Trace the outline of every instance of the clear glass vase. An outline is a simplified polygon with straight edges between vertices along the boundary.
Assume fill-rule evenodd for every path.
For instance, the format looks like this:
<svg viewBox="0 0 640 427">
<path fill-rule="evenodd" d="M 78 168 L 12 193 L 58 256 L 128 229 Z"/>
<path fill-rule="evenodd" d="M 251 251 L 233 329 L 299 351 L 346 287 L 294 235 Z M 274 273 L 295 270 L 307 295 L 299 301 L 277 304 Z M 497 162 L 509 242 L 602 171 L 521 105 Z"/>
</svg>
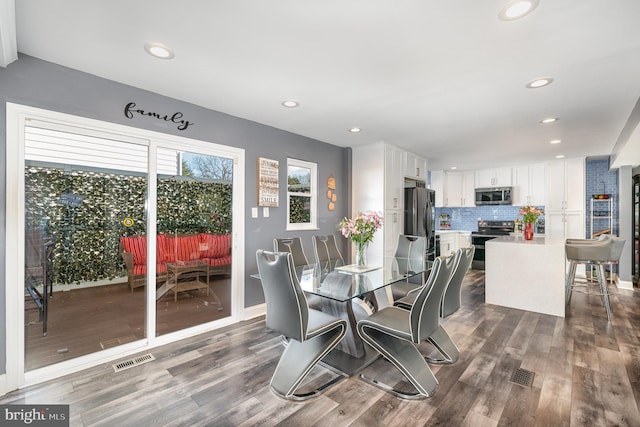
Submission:
<svg viewBox="0 0 640 427">
<path fill-rule="evenodd" d="M 356 248 L 355 261 L 356 267 L 361 268 L 362 268 L 366 267 L 367 263 L 367 259 L 366 257 L 368 244 L 365 244 L 357 242 L 355 244 Z"/>
</svg>

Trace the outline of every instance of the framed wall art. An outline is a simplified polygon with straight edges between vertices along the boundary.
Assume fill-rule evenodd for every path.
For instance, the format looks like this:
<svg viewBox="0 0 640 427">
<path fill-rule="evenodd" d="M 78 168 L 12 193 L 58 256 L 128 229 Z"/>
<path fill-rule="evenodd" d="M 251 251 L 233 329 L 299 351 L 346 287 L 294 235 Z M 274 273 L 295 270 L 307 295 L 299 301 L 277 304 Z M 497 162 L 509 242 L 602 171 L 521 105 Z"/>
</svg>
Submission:
<svg viewBox="0 0 640 427">
<path fill-rule="evenodd" d="M 279 162 L 275 160 L 259 157 L 257 158 L 258 175 L 258 206 L 265 207 L 279 207 L 279 202 L 278 194 L 279 186 Z"/>
</svg>

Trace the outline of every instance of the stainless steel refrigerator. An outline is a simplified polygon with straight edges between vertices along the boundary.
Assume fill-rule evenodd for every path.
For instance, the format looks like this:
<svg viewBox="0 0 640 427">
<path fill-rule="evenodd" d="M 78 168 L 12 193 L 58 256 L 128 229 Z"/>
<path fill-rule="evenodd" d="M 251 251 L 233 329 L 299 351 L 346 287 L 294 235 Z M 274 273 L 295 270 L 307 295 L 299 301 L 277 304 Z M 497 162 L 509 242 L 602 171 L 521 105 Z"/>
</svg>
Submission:
<svg viewBox="0 0 640 427">
<path fill-rule="evenodd" d="M 427 241 L 427 260 L 433 260 L 437 254 L 435 230 L 435 191 L 426 188 L 423 182 L 405 182 L 404 201 L 404 235 L 425 236 Z"/>
</svg>

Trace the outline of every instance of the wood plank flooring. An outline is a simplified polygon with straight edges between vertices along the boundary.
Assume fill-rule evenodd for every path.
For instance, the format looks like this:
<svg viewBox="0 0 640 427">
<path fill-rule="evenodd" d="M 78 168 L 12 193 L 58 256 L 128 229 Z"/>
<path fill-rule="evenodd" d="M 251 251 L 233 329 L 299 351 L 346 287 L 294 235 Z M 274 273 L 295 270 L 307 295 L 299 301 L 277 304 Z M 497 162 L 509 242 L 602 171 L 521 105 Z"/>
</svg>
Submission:
<svg viewBox="0 0 640 427">
<path fill-rule="evenodd" d="M 279 338 L 265 329 L 264 319 L 260 318 L 154 349 L 155 361 L 115 374 L 109 363 L 52 381 L 13 392 L 0 399 L 0 403 L 27 403 L 70 404 L 72 426 L 243 426 L 266 425 L 303 426 L 597 426 L 640 426 L 640 296 L 637 291 L 615 290 L 612 298 L 613 320 L 609 325 L 599 297 L 575 293 L 565 319 L 484 304 L 484 273 L 471 269 L 463 286 L 463 308 L 442 322 L 460 349 L 460 359 L 455 365 L 431 367 L 440 382 L 435 396 L 427 400 L 407 401 L 396 398 L 353 377 L 342 381 L 308 403 L 293 403 L 280 399 L 270 392 L 268 383 L 282 350 Z M 410 387 L 399 372 L 382 358 L 365 370 L 366 374 L 401 387 Z M 535 372 L 532 388 L 508 381 L 517 367 Z M 321 366 L 312 371 L 308 386 L 333 374 Z M 431 349 L 425 344 L 422 349 L 428 353 Z"/>
<path fill-rule="evenodd" d="M 145 293 L 143 287 L 131 292 L 127 283 L 125 283 L 55 292 L 49 303 L 48 335 L 43 337 L 42 322 L 37 308 L 30 298 L 26 299 L 25 313 L 26 369 L 31 370 L 144 338 L 146 334 L 145 327 Z M 231 284 L 229 276 L 211 276 L 209 296 L 202 290 L 180 292 L 176 302 L 172 291 L 157 300 L 156 308 L 158 321 L 156 327 L 157 336 L 231 316 Z M 223 309 L 219 311 L 213 292 L 219 297 Z"/>
</svg>

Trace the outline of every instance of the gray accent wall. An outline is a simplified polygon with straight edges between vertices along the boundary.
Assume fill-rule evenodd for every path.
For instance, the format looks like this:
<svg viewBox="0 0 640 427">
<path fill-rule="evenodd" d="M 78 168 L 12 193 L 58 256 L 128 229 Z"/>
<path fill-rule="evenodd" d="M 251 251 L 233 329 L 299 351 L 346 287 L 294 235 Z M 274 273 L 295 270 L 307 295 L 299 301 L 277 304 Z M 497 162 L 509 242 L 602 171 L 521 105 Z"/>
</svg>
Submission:
<svg viewBox="0 0 640 427">
<path fill-rule="evenodd" d="M 6 141 L 6 103 L 10 102 L 194 139 L 245 149 L 246 172 L 245 181 L 245 252 L 245 306 L 249 307 L 264 302 L 260 282 L 248 276 L 257 271 L 255 253 L 257 249 L 273 249 L 272 238 L 301 235 L 308 258 L 312 259 L 311 235 L 335 233 L 340 219 L 348 215 L 350 195 L 350 150 L 195 105 L 44 61 L 30 56 L 20 55 L 19 59 L 0 71 L 0 159 L 6 171 L 6 144 L 13 141 Z M 319 230 L 300 232 L 286 232 L 286 163 L 287 157 L 318 163 L 318 203 Z M 260 207 L 258 219 L 251 218 L 251 208 L 257 206 L 257 157 L 265 157 L 280 161 L 280 207 L 270 209 L 270 217 L 264 218 Z M 0 322 L 5 323 L 5 259 L 6 211 L 6 187 L 6 177 L 3 172 L 0 176 L 0 276 Z M 178 130 L 175 124 L 144 117 L 125 118 L 124 107 L 128 102 L 135 102 L 138 108 L 170 114 L 182 111 L 185 120 L 195 123 L 183 131 Z M 336 180 L 337 203 L 334 211 L 329 211 L 326 196 L 327 178 L 332 175 Z M 0 330 L 0 347 L 4 346 L 6 329 L 5 324 Z M 0 366 L 5 366 L 5 348 L 0 348 Z M 341 239 L 343 252 L 348 249 L 345 239 Z M 279 108 L 279 100 L 274 98 L 274 108 Z"/>
</svg>

